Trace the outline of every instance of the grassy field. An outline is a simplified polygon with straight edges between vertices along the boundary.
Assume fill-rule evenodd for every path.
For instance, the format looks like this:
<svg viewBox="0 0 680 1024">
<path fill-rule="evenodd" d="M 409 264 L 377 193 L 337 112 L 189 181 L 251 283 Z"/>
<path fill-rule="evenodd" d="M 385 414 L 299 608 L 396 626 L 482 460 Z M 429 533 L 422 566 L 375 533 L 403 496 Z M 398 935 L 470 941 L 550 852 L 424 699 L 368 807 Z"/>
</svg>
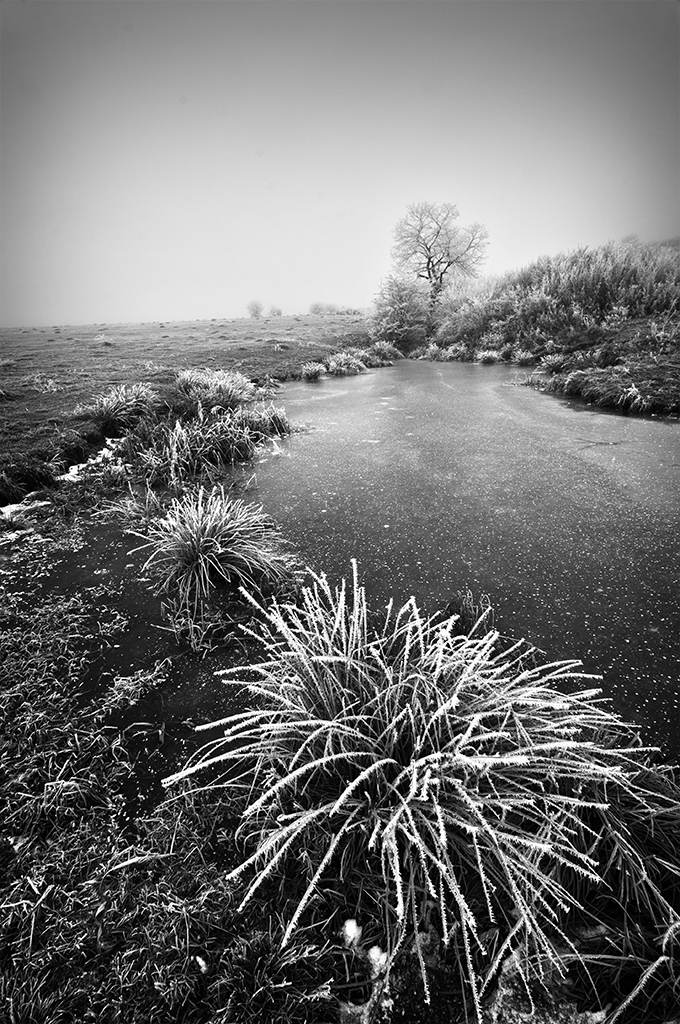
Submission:
<svg viewBox="0 0 680 1024">
<path fill-rule="evenodd" d="M 534 649 L 499 638 L 490 608 L 467 594 L 430 621 L 413 604 L 378 615 L 368 607 L 357 577 L 334 593 L 323 579 L 306 580 L 275 524 L 247 500 L 247 469 L 265 444 L 291 429 L 284 412 L 271 404 L 275 379 L 325 372 L 353 374 L 390 356 L 385 347 L 367 350 L 366 327 L 358 316 L 5 331 L 2 386 L 4 500 L 38 489 L 34 497 L 1 522 L 0 727 L 0 1006 L 10 1024 L 172 1024 L 279 1024 L 344 1020 L 498 1024 L 534 1007 L 536 1024 L 593 1024 L 576 1006 L 610 1009 L 609 1022 L 674 1022 L 679 1001 L 680 869 L 676 849 L 680 792 L 674 769 L 656 764 L 633 730 L 606 709 L 574 663 L 546 665 Z M 210 723 L 197 735 L 178 709 L 180 676 L 200 721 Z M 77 482 L 57 482 L 57 474 L 102 446 Z"/>
<path fill-rule="evenodd" d="M 260 383 L 301 376 L 304 363 L 323 362 L 330 354 L 367 343 L 367 330 L 361 315 L 326 315 L 216 321 L 92 325 L 73 327 L 3 329 L 0 335 L 0 505 L 50 480 L 50 463 L 69 464 L 83 459 L 102 439 L 101 429 L 90 420 L 73 418 L 73 411 L 113 385 L 149 382 L 157 388 L 162 399 L 179 368 L 206 367 L 238 370 Z M 17 486 L 2 493 L 3 475 Z"/>
</svg>

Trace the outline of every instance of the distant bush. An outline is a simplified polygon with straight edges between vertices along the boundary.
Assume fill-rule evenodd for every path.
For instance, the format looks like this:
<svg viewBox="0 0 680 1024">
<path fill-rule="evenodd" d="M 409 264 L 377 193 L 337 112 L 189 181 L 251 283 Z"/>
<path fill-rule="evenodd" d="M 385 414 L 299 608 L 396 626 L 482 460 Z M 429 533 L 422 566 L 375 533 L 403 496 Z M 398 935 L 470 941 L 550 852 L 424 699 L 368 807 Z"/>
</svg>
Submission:
<svg viewBox="0 0 680 1024">
<path fill-rule="evenodd" d="M 489 282 L 486 288 L 459 295 L 451 293 L 439 305 L 434 339 L 440 348 L 463 343 L 473 350 L 494 348 L 503 351 L 506 345 L 544 355 L 551 351 L 602 346 L 628 328 L 635 318 L 680 317 L 680 253 L 673 247 L 626 242 L 542 258 L 524 269 Z M 672 332 L 659 347 L 678 351 L 678 333 Z"/>
<path fill-rule="evenodd" d="M 309 313 L 313 315 L 336 314 L 340 312 L 339 308 L 336 304 L 316 302 L 310 305 L 309 309 Z"/>
<path fill-rule="evenodd" d="M 264 308 L 263 304 L 259 300 L 254 300 L 249 303 L 247 307 L 248 313 L 251 318 L 261 318 Z"/>
<path fill-rule="evenodd" d="M 274 317 L 278 317 L 282 316 L 282 311 L 280 307 L 272 305 L 269 309 L 269 316 Z"/>
<path fill-rule="evenodd" d="M 426 289 L 415 281 L 394 276 L 390 276 L 385 280 L 375 300 L 373 311 L 369 318 L 369 330 L 371 338 L 376 341 L 383 341 L 401 349 L 412 347 L 414 343 L 424 340 L 428 314 L 428 294 Z"/>
</svg>

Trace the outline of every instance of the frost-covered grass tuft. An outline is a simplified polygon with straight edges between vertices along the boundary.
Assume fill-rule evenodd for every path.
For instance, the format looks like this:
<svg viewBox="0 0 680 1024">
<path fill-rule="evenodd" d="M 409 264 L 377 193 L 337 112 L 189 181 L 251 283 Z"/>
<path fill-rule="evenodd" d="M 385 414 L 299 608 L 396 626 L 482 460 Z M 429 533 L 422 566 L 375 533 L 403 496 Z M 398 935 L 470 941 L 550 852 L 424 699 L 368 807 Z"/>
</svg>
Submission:
<svg viewBox="0 0 680 1024">
<path fill-rule="evenodd" d="M 458 617 L 424 619 L 413 599 L 376 626 L 354 567 L 353 585 L 331 589 L 325 577 L 316 577 L 297 603 L 258 608 L 263 624 L 251 632 L 264 647 L 264 661 L 220 675 L 250 689 L 255 709 L 223 719 L 225 740 L 211 743 L 165 783 L 174 783 L 198 773 L 219 785 L 230 765 L 239 766 L 248 795 L 238 833 L 246 856 L 228 877 L 243 882 L 243 907 L 264 893 L 279 892 L 287 943 L 306 918 L 323 921 L 351 900 L 364 920 L 379 920 L 389 968 L 400 950 L 411 944 L 419 958 L 426 995 L 428 988 L 423 936 L 433 932 L 453 952 L 465 991 L 480 1018 L 483 997 L 511 955 L 528 985 L 564 965 L 563 953 L 579 958 L 568 930 L 570 917 L 585 912 L 584 895 L 608 886 L 613 876 L 643 893 L 669 928 L 680 921 L 657 890 L 630 839 L 620 807 L 627 803 L 648 830 L 661 804 L 668 810 L 672 799 L 651 797 L 645 776 L 648 753 L 640 748 L 635 731 L 609 710 L 596 689 L 580 688 L 590 680 L 575 661 L 539 664 L 537 652 L 522 642 L 503 646 L 495 629 L 461 629 Z"/>
</svg>

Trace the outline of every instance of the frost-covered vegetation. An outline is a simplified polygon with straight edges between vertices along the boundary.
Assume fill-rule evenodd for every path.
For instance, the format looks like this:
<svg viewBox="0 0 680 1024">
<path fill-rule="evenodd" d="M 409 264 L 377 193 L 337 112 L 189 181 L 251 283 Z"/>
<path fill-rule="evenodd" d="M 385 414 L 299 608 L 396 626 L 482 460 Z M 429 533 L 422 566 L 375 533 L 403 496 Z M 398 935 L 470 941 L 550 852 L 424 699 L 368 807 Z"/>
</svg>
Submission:
<svg viewBox="0 0 680 1024">
<path fill-rule="evenodd" d="M 671 771 L 656 770 L 634 731 L 608 709 L 575 662 L 545 664 L 528 644 L 502 641 L 485 614 L 466 633 L 457 615 L 424 618 L 413 600 L 379 620 L 369 609 L 355 569 L 352 586 L 331 589 L 324 577 L 315 578 L 296 603 L 258 609 L 260 623 L 251 633 L 264 648 L 264 661 L 222 674 L 235 685 L 248 687 L 252 709 L 220 721 L 226 739 L 212 742 L 167 784 L 193 778 L 196 785 L 244 795 L 235 841 L 240 857 L 228 876 L 238 888 L 241 909 L 272 899 L 283 928 L 283 948 L 299 934 L 320 936 L 341 932 L 349 913 L 372 935 L 373 987 L 382 993 L 406 955 L 419 963 L 423 999 L 428 1002 L 438 972 L 445 974 L 474 1019 L 483 1020 L 482 1004 L 504 966 L 511 962 L 528 989 L 567 972 L 570 965 L 588 970 L 590 956 L 578 940 L 582 929 L 607 937 L 610 986 L 620 964 L 635 965 L 640 1001 L 649 1011 L 670 1005 L 680 980 L 673 962 L 680 922 L 677 886 L 667 872 L 678 862 L 674 847 L 680 791 Z"/>
<path fill-rule="evenodd" d="M 388 279 L 377 299 L 372 323 L 374 336 L 389 338 L 412 354 L 440 360 L 453 359 L 489 363 L 502 361 L 534 366 L 539 372 L 529 382 L 545 390 L 579 396 L 590 402 L 632 412 L 680 413 L 680 252 L 675 245 L 645 245 L 631 241 L 539 259 L 530 266 L 492 281 L 460 285 L 441 294 L 429 337 L 419 346 L 414 344 L 425 325 L 427 296 L 416 282 Z"/>
<path fill-rule="evenodd" d="M 69 598 L 44 591 L 30 565 L 0 601 L 0 795 L 0 1000 L 11 1021 L 45 1024 L 92 1020 L 158 1024 L 367 1021 L 501 1020 L 491 1005 L 498 982 L 514 977 L 530 994 L 567 992 L 622 1024 L 672 1020 L 679 1002 L 680 866 L 677 849 L 680 795 L 676 771 L 640 745 L 637 732 L 612 712 L 574 662 L 548 664 L 535 649 L 498 636 L 487 601 L 477 608 L 470 593 L 431 619 L 413 603 L 379 616 L 369 609 L 359 579 L 333 590 L 321 576 L 302 589 L 295 558 L 262 508 L 228 492 L 223 477 L 291 429 L 284 411 L 270 403 L 271 393 L 239 370 L 194 368 L 166 373 L 162 383 L 114 386 L 79 411 L 112 439 L 74 483 L 61 483 L 49 496 L 52 519 L 69 524 L 85 509 L 103 523 L 122 524 L 138 535 L 139 577 L 163 603 L 180 659 L 196 666 L 216 642 L 237 667 L 221 674 L 241 704 L 220 726 L 223 734 L 186 762 L 170 766 L 169 799 L 130 819 L 130 782 L 153 767 L 166 731 L 145 720 L 139 701 L 168 684 L 173 659 L 150 662 L 127 675 L 99 672 L 103 653 L 126 643 L 128 623 L 110 599 L 111 579 Z M 643 304 L 624 312 L 621 287 L 609 312 L 599 316 L 575 294 L 555 319 L 552 343 L 538 341 L 519 280 L 439 302 L 440 323 L 425 352 L 428 358 L 539 363 L 548 383 L 570 374 L 584 389 L 595 371 L 625 382 L 633 364 L 598 343 L 576 345 L 580 330 L 608 331 L 668 381 L 668 364 L 676 353 L 676 307 L 642 311 L 654 292 L 631 278 L 626 286 Z M 428 316 L 419 321 L 420 291 L 390 284 L 368 339 L 316 356 L 301 372 L 306 379 L 382 366 L 424 341 Z M 639 266 L 656 267 L 670 304 L 669 257 L 660 250 L 640 250 Z M 485 315 L 509 288 L 527 321 Z M 535 281 L 527 270 L 526 295 L 549 292 L 550 273 Z M 452 339 L 441 331 L 457 323 L 470 331 Z M 657 348 L 634 336 L 647 323 Z M 391 320 L 391 295 L 405 299 Z M 152 751 L 135 746 L 135 728 Z"/>
</svg>

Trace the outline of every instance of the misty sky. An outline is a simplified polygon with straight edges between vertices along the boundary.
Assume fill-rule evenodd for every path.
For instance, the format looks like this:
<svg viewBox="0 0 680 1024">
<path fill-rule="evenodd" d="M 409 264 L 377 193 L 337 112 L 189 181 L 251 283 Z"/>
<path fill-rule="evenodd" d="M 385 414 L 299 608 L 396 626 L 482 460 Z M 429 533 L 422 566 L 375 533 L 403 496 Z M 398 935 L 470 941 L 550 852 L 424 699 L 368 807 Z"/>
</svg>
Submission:
<svg viewBox="0 0 680 1024">
<path fill-rule="evenodd" d="M 480 220 L 489 229 L 488 274 L 516 268 L 540 256 L 637 234 L 643 242 L 680 236 L 680 122 L 678 4 L 673 0 L 184 0 L 13 0 L 2 4 L 1 135 L 2 324 L 6 326 L 75 324 L 245 316 L 250 299 L 300 314 L 314 301 L 367 308 L 391 266 L 392 229 L 409 204 L 424 200 L 457 204 L 462 224 Z"/>
</svg>

